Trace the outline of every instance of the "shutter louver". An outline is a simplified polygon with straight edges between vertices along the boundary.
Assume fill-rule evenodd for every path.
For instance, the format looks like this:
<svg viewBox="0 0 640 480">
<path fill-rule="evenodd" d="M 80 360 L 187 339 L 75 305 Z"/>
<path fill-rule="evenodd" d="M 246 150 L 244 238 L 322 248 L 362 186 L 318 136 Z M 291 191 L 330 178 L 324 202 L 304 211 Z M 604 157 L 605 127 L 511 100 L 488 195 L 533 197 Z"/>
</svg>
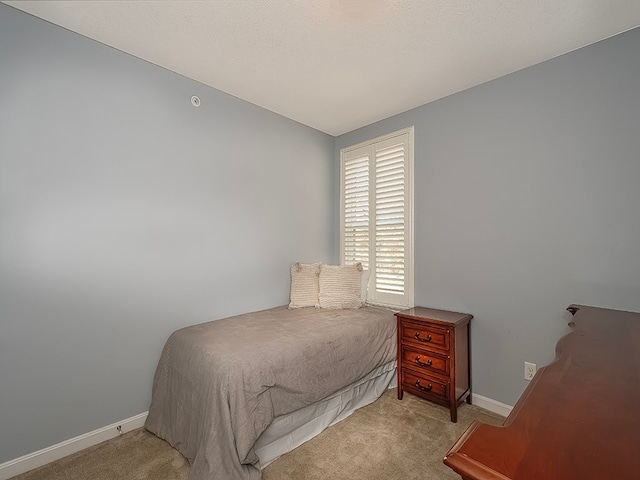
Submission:
<svg viewBox="0 0 640 480">
<path fill-rule="evenodd" d="M 403 295 L 405 291 L 405 151 L 403 143 L 375 151 L 375 288 L 377 292 Z"/>
<path fill-rule="evenodd" d="M 360 261 L 365 269 L 369 269 L 369 157 L 365 155 L 346 160 L 344 168 L 344 256 L 344 264 L 354 264 Z"/>
</svg>

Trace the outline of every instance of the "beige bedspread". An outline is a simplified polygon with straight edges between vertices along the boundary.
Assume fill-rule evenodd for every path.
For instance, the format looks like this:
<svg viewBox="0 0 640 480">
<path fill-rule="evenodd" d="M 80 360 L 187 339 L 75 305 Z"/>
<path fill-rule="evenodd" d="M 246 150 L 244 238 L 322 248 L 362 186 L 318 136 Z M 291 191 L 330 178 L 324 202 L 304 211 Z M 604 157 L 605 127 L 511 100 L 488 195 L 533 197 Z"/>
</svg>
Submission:
<svg viewBox="0 0 640 480">
<path fill-rule="evenodd" d="M 172 333 L 165 346 L 154 377 L 152 401 L 145 427 L 168 442 L 191 461 L 190 480 L 222 480 L 259 479 L 261 475 L 257 457 L 253 449 L 255 441 L 276 416 L 286 414 L 317 401 L 361 378 L 375 368 L 394 359 L 396 354 L 396 325 L 393 311 L 367 306 L 356 310 L 328 310 L 309 308 L 290 310 L 284 306 L 184 328 Z"/>
</svg>

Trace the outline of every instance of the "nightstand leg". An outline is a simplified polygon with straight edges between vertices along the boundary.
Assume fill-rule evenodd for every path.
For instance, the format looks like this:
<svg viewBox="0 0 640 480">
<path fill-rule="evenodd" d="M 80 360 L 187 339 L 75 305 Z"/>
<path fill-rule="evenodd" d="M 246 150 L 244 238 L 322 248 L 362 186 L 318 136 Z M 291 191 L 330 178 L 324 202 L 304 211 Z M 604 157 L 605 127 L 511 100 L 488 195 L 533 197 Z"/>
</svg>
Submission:
<svg viewBox="0 0 640 480">
<path fill-rule="evenodd" d="M 457 423 L 457 404 L 454 403 L 451 407 L 450 411 L 451 415 L 451 422 L 456 423 Z"/>
</svg>

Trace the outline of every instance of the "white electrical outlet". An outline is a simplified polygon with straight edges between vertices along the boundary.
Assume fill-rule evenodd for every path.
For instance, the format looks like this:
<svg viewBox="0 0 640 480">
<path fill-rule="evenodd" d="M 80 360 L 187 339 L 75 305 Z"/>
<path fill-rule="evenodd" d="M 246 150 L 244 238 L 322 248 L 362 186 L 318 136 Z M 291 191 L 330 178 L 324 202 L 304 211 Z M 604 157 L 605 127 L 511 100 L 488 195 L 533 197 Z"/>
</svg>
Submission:
<svg viewBox="0 0 640 480">
<path fill-rule="evenodd" d="M 524 361 L 524 378 L 525 380 L 530 381 L 535 376 L 537 369 L 537 368 L 536 364 Z"/>
</svg>

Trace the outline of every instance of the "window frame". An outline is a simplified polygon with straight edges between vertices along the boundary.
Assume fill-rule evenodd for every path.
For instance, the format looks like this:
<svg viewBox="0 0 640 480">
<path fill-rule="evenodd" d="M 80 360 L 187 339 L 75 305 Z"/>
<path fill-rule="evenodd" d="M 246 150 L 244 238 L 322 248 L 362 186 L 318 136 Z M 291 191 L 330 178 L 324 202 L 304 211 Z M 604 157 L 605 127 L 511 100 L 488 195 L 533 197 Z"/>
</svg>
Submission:
<svg viewBox="0 0 640 480">
<path fill-rule="evenodd" d="M 350 159 L 354 159 L 357 153 L 368 152 L 369 170 L 369 183 L 368 187 L 369 195 L 369 281 L 367 303 L 382 306 L 401 309 L 413 307 L 415 295 L 414 282 L 414 125 L 341 149 L 340 156 L 340 263 L 345 264 L 345 162 Z M 401 298 L 401 302 L 389 299 L 395 295 L 375 292 L 375 254 L 376 226 L 374 201 L 375 197 L 375 175 L 376 145 L 406 135 L 404 159 L 405 176 L 404 189 L 405 194 L 404 203 L 404 293 Z"/>
</svg>

